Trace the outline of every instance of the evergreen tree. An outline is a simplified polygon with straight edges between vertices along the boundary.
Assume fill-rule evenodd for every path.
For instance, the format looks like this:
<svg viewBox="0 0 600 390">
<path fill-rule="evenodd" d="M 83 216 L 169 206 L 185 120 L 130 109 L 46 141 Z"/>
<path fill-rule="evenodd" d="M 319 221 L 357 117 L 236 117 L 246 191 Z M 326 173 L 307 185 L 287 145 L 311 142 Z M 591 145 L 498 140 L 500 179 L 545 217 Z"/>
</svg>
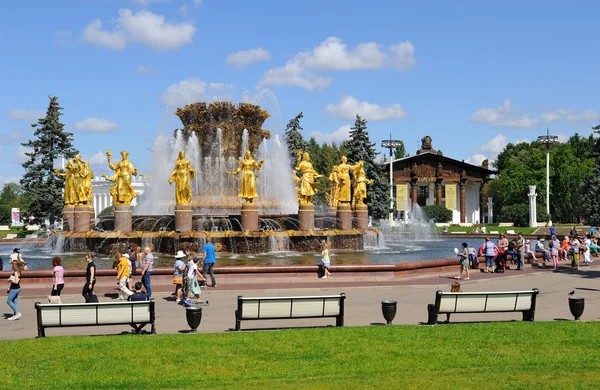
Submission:
<svg viewBox="0 0 600 390">
<path fill-rule="evenodd" d="M 21 144 L 30 150 L 25 153 L 29 160 L 22 164 L 25 169 L 25 173 L 21 180 L 22 189 L 29 199 L 30 203 L 26 216 L 32 217 L 35 223 L 43 223 L 47 218 L 51 224 L 62 218 L 63 204 L 63 192 L 64 180 L 53 172 L 54 161 L 61 155 L 66 159 L 72 158 L 79 152 L 72 146 L 70 134 L 64 132 L 64 126 L 60 121 L 62 107 L 59 106 L 58 97 L 49 97 L 50 101 L 45 118 L 39 119 L 37 123 L 31 126 L 36 129 L 33 135 L 37 138 Z"/>
<path fill-rule="evenodd" d="M 389 195 L 389 179 L 386 175 L 387 170 L 383 164 L 379 164 L 375 162 L 376 157 L 379 153 L 375 151 L 375 143 L 371 143 L 366 128 L 367 121 L 363 119 L 357 114 L 354 125 L 351 129 L 350 134 L 350 140 L 345 141 L 344 145 L 349 162 L 355 163 L 361 160 L 365 163 L 364 169 L 368 179 L 373 179 L 374 183 L 368 186 L 367 195 L 367 203 L 369 210 L 369 214 L 375 219 L 385 219 L 389 214 L 389 206 L 390 202 Z"/>
<path fill-rule="evenodd" d="M 288 150 L 290 158 L 292 169 L 296 166 L 297 158 L 297 153 L 299 150 L 306 151 L 308 146 L 299 130 L 304 130 L 300 125 L 300 119 L 303 118 L 303 113 L 301 112 L 294 118 L 290 120 L 286 127 L 284 135 L 284 139 L 287 145 Z"/>
<path fill-rule="evenodd" d="M 403 141 L 400 141 L 399 146 L 397 146 L 394 150 L 394 159 L 398 159 L 406 157 L 408 157 L 408 156 L 406 152 L 405 146 Z M 386 157 L 385 154 L 384 157 Z"/>
<path fill-rule="evenodd" d="M 585 223 L 594 226 L 600 225 L 600 199 L 598 195 L 600 191 L 600 139 L 596 139 L 595 141 L 593 154 L 596 160 L 593 168 L 593 172 L 583 183 L 581 187 L 581 216 L 585 221 Z M 591 128 L 595 132 L 600 132 L 600 125 Z"/>
</svg>

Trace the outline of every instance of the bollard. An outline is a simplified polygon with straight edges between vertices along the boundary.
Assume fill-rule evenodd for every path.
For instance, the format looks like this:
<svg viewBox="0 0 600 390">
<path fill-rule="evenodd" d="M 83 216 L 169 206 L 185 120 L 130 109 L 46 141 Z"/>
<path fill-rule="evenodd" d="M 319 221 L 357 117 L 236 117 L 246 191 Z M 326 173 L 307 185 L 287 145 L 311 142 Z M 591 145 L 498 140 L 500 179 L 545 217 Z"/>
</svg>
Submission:
<svg viewBox="0 0 600 390">
<path fill-rule="evenodd" d="M 583 314 L 584 308 L 584 303 L 585 301 L 583 297 L 569 297 L 569 308 L 571 312 L 572 315 L 574 316 L 575 320 L 580 320 L 581 315 Z"/>
<path fill-rule="evenodd" d="M 186 320 L 192 331 L 196 331 L 201 322 L 202 316 L 202 308 L 200 307 L 195 306 L 191 306 L 186 308 Z"/>
<path fill-rule="evenodd" d="M 393 300 L 385 300 L 381 302 L 382 306 L 382 311 L 384 318 L 386 321 L 388 325 L 392 323 L 393 319 L 395 318 L 397 306 L 397 302 Z"/>
</svg>

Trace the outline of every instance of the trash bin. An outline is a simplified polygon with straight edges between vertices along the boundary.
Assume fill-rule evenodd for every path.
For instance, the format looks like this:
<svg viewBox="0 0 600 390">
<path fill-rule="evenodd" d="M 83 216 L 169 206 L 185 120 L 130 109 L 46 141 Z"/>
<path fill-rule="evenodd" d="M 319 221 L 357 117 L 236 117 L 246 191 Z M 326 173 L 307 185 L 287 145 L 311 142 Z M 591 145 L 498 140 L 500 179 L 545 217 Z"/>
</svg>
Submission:
<svg viewBox="0 0 600 390">
<path fill-rule="evenodd" d="M 191 306 L 186 308 L 186 319 L 188 324 L 192 331 L 196 331 L 201 322 L 202 316 L 202 307 L 195 306 Z"/>
<path fill-rule="evenodd" d="M 382 311 L 385 321 L 386 319 L 387 324 L 391 324 L 396 315 L 397 303 L 395 300 L 385 300 L 381 302 L 382 306 Z"/>
<path fill-rule="evenodd" d="M 575 318 L 575 320 L 580 320 L 581 315 L 583 314 L 584 308 L 584 301 L 585 301 L 583 297 L 569 297 L 569 308 L 571 312 L 571 313 Z"/>
</svg>

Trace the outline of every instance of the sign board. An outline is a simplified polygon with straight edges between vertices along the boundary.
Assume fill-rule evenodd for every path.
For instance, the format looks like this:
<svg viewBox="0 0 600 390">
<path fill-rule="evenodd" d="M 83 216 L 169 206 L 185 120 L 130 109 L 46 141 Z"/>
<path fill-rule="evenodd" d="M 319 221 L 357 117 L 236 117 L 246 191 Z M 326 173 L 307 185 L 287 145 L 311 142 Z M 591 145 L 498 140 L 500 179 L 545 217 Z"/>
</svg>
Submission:
<svg viewBox="0 0 600 390">
<path fill-rule="evenodd" d="M 457 208 L 456 198 L 457 190 L 457 185 L 455 184 L 446 184 L 445 187 L 445 205 L 447 209 L 452 210 L 456 210 Z"/>
<path fill-rule="evenodd" d="M 408 184 L 399 184 L 397 185 L 396 186 L 396 210 L 399 211 L 406 211 L 408 208 Z"/>
<path fill-rule="evenodd" d="M 20 209 L 18 208 L 12 208 L 11 211 L 11 224 L 14 225 L 19 225 L 21 224 L 20 215 Z"/>
</svg>

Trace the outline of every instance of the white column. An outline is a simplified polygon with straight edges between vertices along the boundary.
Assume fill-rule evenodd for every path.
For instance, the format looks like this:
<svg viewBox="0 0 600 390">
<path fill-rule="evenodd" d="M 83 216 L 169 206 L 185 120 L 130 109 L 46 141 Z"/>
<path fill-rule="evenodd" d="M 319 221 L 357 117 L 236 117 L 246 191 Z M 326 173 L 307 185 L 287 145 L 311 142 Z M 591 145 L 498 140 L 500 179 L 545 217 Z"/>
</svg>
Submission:
<svg viewBox="0 0 600 390">
<path fill-rule="evenodd" d="M 530 217 L 529 226 L 532 227 L 537 227 L 537 211 L 536 200 L 537 194 L 535 193 L 536 187 L 537 186 L 529 186 L 529 195 L 528 193 L 529 201 Z"/>
<path fill-rule="evenodd" d="M 488 208 L 488 215 L 487 222 L 488 224 L 492 224 L 493 222 L 493 199 L 492 197 L 488 197 L 488 204 L 487 202 Z"/>
<path fill-rule="evenodd" d="M 93 194 L 93 204 L 95 216 L 96 218 L 98 214 L 99 213 L 97 205 L 97 194 Z"/>
</svg>

